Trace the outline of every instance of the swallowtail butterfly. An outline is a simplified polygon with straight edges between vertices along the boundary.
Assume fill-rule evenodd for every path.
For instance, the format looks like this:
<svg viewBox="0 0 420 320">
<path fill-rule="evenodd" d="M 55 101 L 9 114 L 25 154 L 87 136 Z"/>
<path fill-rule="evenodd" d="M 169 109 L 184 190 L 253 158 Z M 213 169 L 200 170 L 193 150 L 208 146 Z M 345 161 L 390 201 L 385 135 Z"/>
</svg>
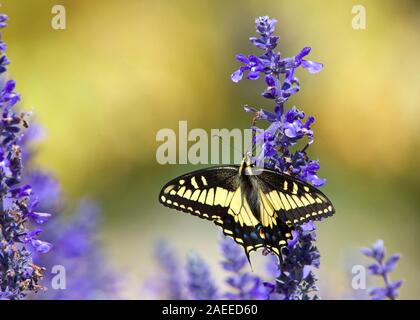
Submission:
<svg viewBox="0 0 420 320">
<path fill-rule="evenodd" d="M 288 175 L 272 170 L 257 168 L 251 161 L 248 154 L 239 166 L 232 165 L 212 167 L 188 173 L 170 181 L 161 190 L 159 200 L 164 206 L 182 211 L 212 221 L 222 228 L 224 234 L 232 238 L 239 244 L 243 246 L 248 259 L 251 251 L 266 248 L 276 254 L 281 261 L 281 248 L 287 245 L 287 240 L 292 238 L 292 230 L 296 226 L 312 220 L 318 220 L 333 215 L 335 210 L 331 202 L 321 191 L 309 184 Z"/>
</svg>

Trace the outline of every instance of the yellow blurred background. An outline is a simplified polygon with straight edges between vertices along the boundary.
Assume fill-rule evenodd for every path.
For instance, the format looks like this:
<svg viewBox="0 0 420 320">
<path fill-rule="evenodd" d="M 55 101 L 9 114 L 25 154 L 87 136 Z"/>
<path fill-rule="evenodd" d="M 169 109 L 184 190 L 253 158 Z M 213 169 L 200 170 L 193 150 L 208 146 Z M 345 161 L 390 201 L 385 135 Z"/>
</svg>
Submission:
<svg viewBox="0 0 420 320">
<path fill-rule="evenodd" d="M 57 175 L 70 199 L 89 194 L 99 200 L 104 210 L 104 223 L 101 234 L 108 256 L 115 269 L 130 275 L 123 297 L 143 297 L 139 285 L 153 271 L 152 246 L 157 238 L 168 238 L 183 254 L 192 248 L 203 254 L 208 262 L 216 267 L 219 259 L 217 247 L 218 230 L 207 222 L 161 207 L 157 201 L 158 192 L 166 180 L 192 169 L 191 165 L 158 165 L 155 159 L 157 131 L 162 128 L 177 129 L 179 120 L 188 120 L 189 128 L 247 128 L 251 118 L 241 110 L 244 104 L 272 107 L 259 96 L 265 85 L 261 82 L 242 81 L 238 86 L 230 81 L 230 75 L 238 66 L 234 54 L 255 52 L 247 39 L 254 34 L 254 18 L 263 14 L 278 19 L 279 48 L 285 56 L 295 55 L 304 45 L 313 47 L 309 59 L 324 63 L 324 71 L 314 76 L 300 70 L 301 91 L 289 101 L 288 107 L 295 105 L 315 117 L 315 139 L 311 155 L 322 163 L 320 175 L 329 181 L 323 189 L 336 205 L 337 215 L 318 225 L 318 244 L 322 257 L 319 273 L 322 298 L 342 298 L 351 294 L 349 265 L 366 263 L 358 248 L 369 245 L 378 238 L 383 238 L 389 252 L 401 252 L 402 260 L 392 277 L 405 279 L 400 298 L 420 299 L 420 267 L 419 233 L 420 141 L 420 59 L 420 3 L 416 1 L 279 1 L 138 1 L 27 0 L 3 0 L 1 10 L 10 16 L 9 27 L 3 31 L 11 64 L 9 73 L 16 81 L 26 109 L 33 108 L 37 119 L 47 130 L 47 138 L 38 151 L 37 162 Z M 66 6 L 67 30 L 53 30 L 51 8 L 57 4 Z M 356 3 L 366 7 L 366 30 L 353 30 L 351 9 Z"/>
</svg>

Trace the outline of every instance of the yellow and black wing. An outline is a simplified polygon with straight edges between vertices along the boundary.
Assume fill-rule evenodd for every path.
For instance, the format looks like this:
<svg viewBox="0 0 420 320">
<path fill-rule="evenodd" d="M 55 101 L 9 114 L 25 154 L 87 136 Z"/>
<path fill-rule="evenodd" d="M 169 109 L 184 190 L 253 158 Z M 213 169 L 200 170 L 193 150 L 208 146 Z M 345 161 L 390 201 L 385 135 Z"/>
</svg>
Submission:
<svg viewBox="0 0 420 320">
<path fill-rule="evenodd" d="M 164 206 L 186 212 L 204 219 L 210 220 L 222 228 L 224 234 L 233 238 L 236 242 L 244 247 L 247 253 L 264 246 L 264 241 L 258 234 L 257 226 L 260 224 L 252 212 L 244 194 L 241 193 L 239 170 L 239 166 L 222 166 L 209 168 L 192 172 L 179 177 L 167 183 L 162 189 L 159 196 L 159 200 Z"/>
<path fill-rule="evenodd" d="M 335 210 L 330 200 L 319 190 L 311 185 L 300 180 L 285 174 L 270 170 L 264 169 L 260 174 L 255 176 L 258 181 L 260 197 L 261 213 L 261 221 L 264 226 L 272 226 L 275 222 L 279 223 L 283 223 L 290 227 L 302 224 L 311 220 L 320 220 L 334 214 Z"/>
</svg>

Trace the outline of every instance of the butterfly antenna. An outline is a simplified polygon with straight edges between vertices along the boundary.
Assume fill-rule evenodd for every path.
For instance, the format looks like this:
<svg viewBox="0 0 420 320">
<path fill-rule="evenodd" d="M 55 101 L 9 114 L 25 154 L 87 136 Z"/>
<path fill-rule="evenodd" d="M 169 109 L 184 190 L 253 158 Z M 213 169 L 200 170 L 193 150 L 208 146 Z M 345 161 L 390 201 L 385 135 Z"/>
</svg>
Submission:
<svg viewBox="0 0 420 320">
<path fill-rule="evenodd" d="M 252 156 L 256 156 L 256 131 L 255 129 L 256 123 L 259 118 L 258 112 L 253 118 L 252 121 L 252 139 L 251 143 L 252 151 L 251 149 Z"/>
</svg>

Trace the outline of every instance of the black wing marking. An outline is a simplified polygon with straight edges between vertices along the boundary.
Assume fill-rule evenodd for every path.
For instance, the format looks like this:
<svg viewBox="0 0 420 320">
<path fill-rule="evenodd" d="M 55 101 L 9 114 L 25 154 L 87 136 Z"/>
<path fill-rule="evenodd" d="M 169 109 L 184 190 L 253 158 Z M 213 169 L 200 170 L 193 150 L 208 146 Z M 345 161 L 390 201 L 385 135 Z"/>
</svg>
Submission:
<svg viewBox="0 0 420 320">
<path fill-rule="evenodd" d="M 321 191 L 309 184 L 292 177 L 288 175 L 270 170 L 264 169 L 260 174 L 255 176 L 258 180 L 261 187 L 260 196 L 262 210 L 262 216 L 261 218 L 263 226 L 271 226 L 277 219 L 284 223 L 289 227 L 302 224 L 311 220 L 319 220 L 330 216 L 334 214 L 335 210 L 331 202 Z"/>
<path fill-rule="evenodd" d="M 192 214 L 208 220 L 214 221 L 219 219 L 227 214 L 229 204 L 229 200 L 240 184 L 237 179 L 238 171 L 238 166 L 224 166 L 222 167 L 215 167 L 199 170 L 183 175 L 168 182 L 162 189 L 159 196 L 159 200 L 164 206 Z"/>
</svg>

